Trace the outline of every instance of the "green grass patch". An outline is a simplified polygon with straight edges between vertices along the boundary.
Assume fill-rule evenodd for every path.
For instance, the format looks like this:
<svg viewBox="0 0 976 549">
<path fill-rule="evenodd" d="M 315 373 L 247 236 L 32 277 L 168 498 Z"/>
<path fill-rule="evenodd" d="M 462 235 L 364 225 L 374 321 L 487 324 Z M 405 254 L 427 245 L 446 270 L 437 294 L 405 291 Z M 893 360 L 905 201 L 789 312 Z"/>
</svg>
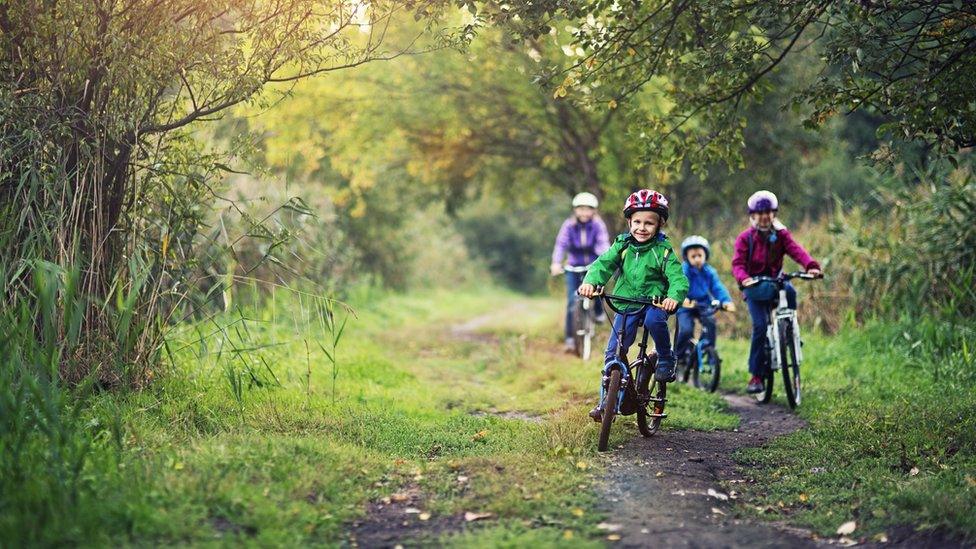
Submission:
<svg viewBox="0 0 976 549">
<path fill-rule="evenodd" d="M 749 492 L 766 517 L 789 520 L 812 528 L 822 535 L 832 535 L 841 524 L 852 519 L 859 525 L 854 537 L 875 536 L 894 526 L 914 525 L 922 529 L 938 528 L 976 540 L 976 429 L 976 393 L 972 378 L 973 358 L 967 346 L 973 333 L 971 324 L 953 327 L 958 336 L 935 348 L 935 337 L 893 324 L 875 324 L 864 328 L 850 329 L 835 338 L 807 337 L 804 349 L 804 399 L 798 413 L 809 422 L 809 428 L 777 440 L 768 447 L 741 452 L 742 459 L 762 466 L 756 474 L 758 484 Z"/>
<path fill-rule="evenodd" d="M 72 440 L 93 442 L 73 497 L 54 507 L 47 500 L 43 468 L 31 469 L 22 480 L 4 471 L 4 486 L 23 488 L 20 496 L 1 496 L 0 533 L 7 540 L 26 530 L 32 543 L 52 544 L 333 545 L 344 542 L 350 522 L 363 516 L 367 504 L 414 486 L 424 493 L 423 509 L 435 518 L 469 511 L 494 515 L 467 534 L 443 536 L 444 544 L 471 546 L 576 546 L 599 538 L 593 488 L 606 464 L 595 450 L 598 427 L 585 415 L 597 398 L 601 359 L 585 363 L 560 351 L 562 300 L 525 297 L 487 288 L 480 292 L 433 291 L 415 295 L 362 295 L 335 352 L 325 343 L 330 336 L 310 299 L 280 298 L 262 310 L 183 327 L 168 343 L 169 364 L 145 391 L 96 394 L 82 409 Z M 674 388 L 664 429 L 728 429 L 737 424 L 719 397 L 684 387 Z M 614 430 L 615 445 L 639 434 L 627 419 Z"/>
</svg>

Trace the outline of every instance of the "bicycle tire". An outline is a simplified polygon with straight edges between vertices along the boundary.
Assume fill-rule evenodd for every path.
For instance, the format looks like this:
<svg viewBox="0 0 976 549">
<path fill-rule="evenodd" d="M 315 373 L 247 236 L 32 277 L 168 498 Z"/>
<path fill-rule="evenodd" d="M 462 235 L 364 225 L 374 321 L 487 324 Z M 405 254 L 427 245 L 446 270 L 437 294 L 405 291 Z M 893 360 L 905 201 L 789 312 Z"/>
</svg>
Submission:
<svg viewBox="0 0 976 549">
<path fill-rule="evenodd" d="M 653 436 L 659 429 L 662 419 L 660 416 L 654 417 L 649 417 L 647 405 L 642 404 L 638 407 L 637 418 L 638 429 L 642 436 L 647 437 Z M 653 414 L 663 414 L 665 409 L 667 388 L 667 384 L 653 380 L 648 392 L 657 399 L 647 404 L 653 404 L 652 411 Z"/>
<path fill-rule="evenodd" d="M 601 427 L 598 445 L 598 451 L 607 451 L 611 427 L 615 416 L 618 396 L 621 380 L 621 372 L 619 368 L 615 368 L 611 371 L 608 386 L 606 390 L 603 407 Z"/>
<path fill-rule="evenodd" d="M 716 349 L 710 345 L 702 349 L 702 355 L 708 358 L 708 362 L 711 367 L 711 372 L 702 381 L 701 373 L 702 371 L 700 365 L 696 373 L 696 386 L 708 392 L 714 392 L 718 389 L 721 373 L 721 360 Z"/>
<path fill-rule="evenodd" d="M 592 307 L 589 310 L 583 309 L 583 320 L 582 351 L 580 356 L 584 361 L 589 360 L 592 354 L 592 340 L 595 333 L 595 316 Z"/>
<path fill-rule="evenodd" d="M 574 303 L 572 315 L 572 323 L 574 346 L 575 354 L 582 359 L 584 348 L 583 334 L 585 329 L 585 319 L 586 313 L 583 304 L 582 298 L 577 297 Z"/>
<path fill-rule="evenodd" d="M 792 331 L 792 324 L 784 321 L 781 325 L 781 333 L 786 334 L 781 340 L 781 354 L 784 385 L 787 401 L 791 409 L 795 409 L 801 402 L 801 382 L 800 378 L 799 365 L 796 360 L 796 356 Z"/>
<path fill-rule="evenodd" d="M 693 364 L 694 360 L 692 359 L 693 353 L 687 353 L 684 357 L 677 360 L 676 364 L 677 370 L 676 374 L 678 379 L 683 383 L 687 383 L 691 377 L 691 373 L 693 369 Z"/>
<path fill-rule="evenodd" d="M 755 395 L 759 403 L 766 404 L 771 401 L 774 391 L 774 372 L 769 363 L 768 356 L 767 358 L 767 362 L 765 366 L 765 373 L 761 376 L 763 383 L 763 390 Z"/>
</svg>

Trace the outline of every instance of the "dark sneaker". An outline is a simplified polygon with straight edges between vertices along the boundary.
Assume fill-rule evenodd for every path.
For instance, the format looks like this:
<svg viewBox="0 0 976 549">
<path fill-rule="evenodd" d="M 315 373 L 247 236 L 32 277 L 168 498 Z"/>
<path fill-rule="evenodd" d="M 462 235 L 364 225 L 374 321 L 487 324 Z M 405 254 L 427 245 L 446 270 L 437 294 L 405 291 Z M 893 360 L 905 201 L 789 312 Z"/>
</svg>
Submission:
<svg viewBox="0 0 976 549">
<path fill-rule="evenodd" d="M 602 409 L 599 404 L 593 408 L 588 414 L 594 421 L 598 423 L 602 421 Z"/>
<path fill-rule="evenodd" d="M 747 386 L 747 393 L 754 394 L 762 392 L 764 388 L 763 381 L 759 376 L 752 376 L 752 377 Z"/>
<path fill-rule="evenodd" d="M 662 382 L 673 382 L 676 378 L 674 364 L 667 364 L 659 363 L 655 372 L 655 380 Z"/>
</svg>

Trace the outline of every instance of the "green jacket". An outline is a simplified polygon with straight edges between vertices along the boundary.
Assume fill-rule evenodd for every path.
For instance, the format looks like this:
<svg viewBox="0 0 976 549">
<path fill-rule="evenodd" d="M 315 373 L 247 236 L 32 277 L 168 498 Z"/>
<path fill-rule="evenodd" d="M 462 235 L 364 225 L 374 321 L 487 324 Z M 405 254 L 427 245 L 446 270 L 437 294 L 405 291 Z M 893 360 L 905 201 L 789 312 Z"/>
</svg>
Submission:
<svg viewBox="0 0 976 549">
<path fill-rule="evenodd" d="M 667 237 L 661 233 L 644 244 L 638 244 L 631 235 L 625 233 L 616 237 L 610 248 L 596 259 L 587 272 L 583 282 L 594 285 L 605 285 L 619 268 L 620 272 L 613 293 L 624 297 L 641 298 L 665 296 L 680 302 L 685 298 L 689 288 L 689 283 Z"/>
</svg>

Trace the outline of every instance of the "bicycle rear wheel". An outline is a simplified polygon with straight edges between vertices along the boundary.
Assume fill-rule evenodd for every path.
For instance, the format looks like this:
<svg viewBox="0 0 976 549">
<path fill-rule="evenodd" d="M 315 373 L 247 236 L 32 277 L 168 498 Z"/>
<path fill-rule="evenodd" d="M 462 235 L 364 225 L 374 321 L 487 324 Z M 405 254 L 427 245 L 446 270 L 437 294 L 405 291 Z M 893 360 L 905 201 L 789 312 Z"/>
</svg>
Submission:
<svg viewBox="0 0 976 549">
<path fill-rule="evenodd" d="M 799 366 L 796 356 L 796 352 L 792 330 L 792 323 L 784 321 L 781 325 L 780 330 L 784 336 L 781 340 L 781 357 L 783 368 L 784 387 L 788 403 L 791 409 L 795 409 L 801 402 L 801 382 Z"/>
<path fill-rule="evenodd" d="M 701 350 L 702 361 L 696 372 L 696 386 L 709 392 L 714 392 L 718 389 L 721 371 L 721 360 L 714 346 L 708 345 Z"/>
<path fill-rule="evenodd" d="M 605 395 L 603 408 L 601 428 L 599 437 L 598 448 L 599 451 L 606 451 L 608 446 L 610 431 L 617 408 L 617 403 L 621 380 L 621 372 L 619 368 L 613 368 Z"/>
<path fill-rule="evenodd" d="M 651 437 L 658 431 L 662 420 L 667 416 L 664 411 L 667 398 L 667 384 L 653 380 L 649 390 L 650 400 L 646 405 L 642 403 L 638 406 L 637 417 L 637 423 L 640 433 L 645 437 Z M 649 413 L 648 405 L 651 408 Z"/>
</svg>

